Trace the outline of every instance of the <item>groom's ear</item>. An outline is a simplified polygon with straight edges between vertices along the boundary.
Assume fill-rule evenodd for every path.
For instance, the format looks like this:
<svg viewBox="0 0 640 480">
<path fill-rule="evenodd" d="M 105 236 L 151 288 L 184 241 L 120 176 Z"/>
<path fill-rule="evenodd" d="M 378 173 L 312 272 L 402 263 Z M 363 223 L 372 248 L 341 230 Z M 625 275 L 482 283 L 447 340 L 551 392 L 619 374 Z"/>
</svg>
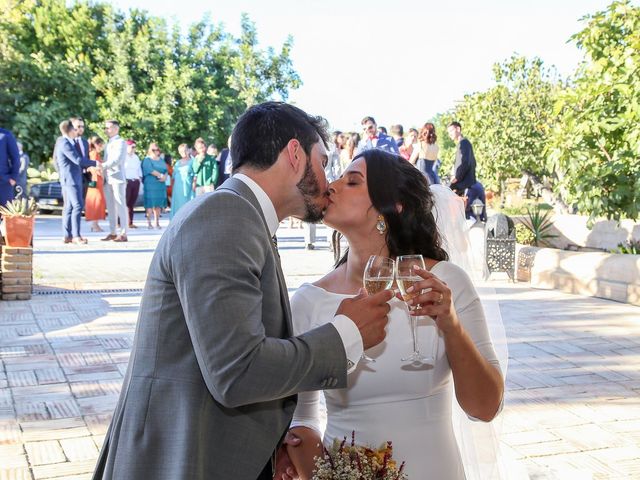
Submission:
<svg viewBox="0 0 640 480">
<path fill-rule="evenodd" d="M 403 205 L 399 202 L 395 205 L 397 213 L 401 214 L 403 210 Z"/>
<path fill-rule="evenodd" d="M 287 144 L 286 149 L 288 162 L 293 169 L 296 174 L 299 170 L 302 164 L 303 156 L 302 154 L 303 150 L 299 140 L 295 139 L 291 139 Z"/>
</svg>

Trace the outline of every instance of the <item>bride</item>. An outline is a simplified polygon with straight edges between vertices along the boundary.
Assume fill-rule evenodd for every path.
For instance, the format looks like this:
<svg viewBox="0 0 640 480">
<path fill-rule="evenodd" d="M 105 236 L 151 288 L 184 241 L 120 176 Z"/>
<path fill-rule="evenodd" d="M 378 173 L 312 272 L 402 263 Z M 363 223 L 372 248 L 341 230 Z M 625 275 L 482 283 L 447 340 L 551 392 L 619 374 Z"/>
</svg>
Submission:
<svg viewBox="0 0 640 480">
<path fill-rule="evenodd" d="M 467 273 L 449 261 L 437 229 L 433 213 L 433 198 L 424 176 L 401 157 L 375 149 L 364 152 L 355 158 L 339 180 L 331 184 L 329 205 L 323 222 L 342 233 L 348 240 L 349 248 L 330 273 L 315 283 L 302 285 L 293 297 L 291 306 L 297 335 L 311 329 L 332 316 L 343 299 L 357 294 L 361 290 L 364 267 L 370 255 L 393 257 L 405 254 L 422 254 L 427 268 L 417 272 L 423 279 L 418 288 L 424 292 L 412 299 L 419 319 L 418 334 L 421 351 L 428 354 L 438 334 L 435 365 L 403 363 L 400 359 L 412 350 L 412 344 L 407 306 L 399 298 L 391 299 L 386 340 L 366 352 L 375 362 L 361 362 L 349 376 L 347 389 L 325 391 L 327 428 L 321 438 L 320 392 L 300 393 L 290 432 L 301 439 L 300 445 L 288 447 L 289 456 L 301 478 L 311 478 L 315 456 L 321 455 L 321 444 L 330 445 L 335 438 L 341 439 L 355 430 L 357 443 L 377 447 L 389 440 L 393 442 L 395 460 L 406 463 L 405 471 L 410 479 L 464 480 L 466 476 L 453 425 L 453 395 L 466 417 L 478 422 L 489 422 L 501 411 L 504 391 L 504 380 L 478 295 Z"/>
</svg>

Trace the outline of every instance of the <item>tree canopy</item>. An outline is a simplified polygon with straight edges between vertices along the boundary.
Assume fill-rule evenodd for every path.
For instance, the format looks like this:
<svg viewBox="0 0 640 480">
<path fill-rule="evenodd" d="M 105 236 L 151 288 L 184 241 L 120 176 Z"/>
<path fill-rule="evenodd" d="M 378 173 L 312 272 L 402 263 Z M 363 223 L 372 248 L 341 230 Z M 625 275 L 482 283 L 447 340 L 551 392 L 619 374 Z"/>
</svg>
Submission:
<svg viewBox="0 0 640 480">
<path fill-rule="evenodd" d="M 503 179 L 529 173 L 546 180 L 558 197 L 560 203 L 570 205 L 578 212 L 596 217 L 637 219 L 640 211 L 640 8 L 633 6 L 629 0 L 620 0 L 612 3 L 607 9 L 584 18 L 585 28 L 571 38 L 584 53 L 584 59 L 570 79 L 562 80 L 538 58 L 528 59 L 516 55 L 504 62 L 494 65 L 495 86 L 485 91 L 466 96 L 454 109 L 436 117 L 439 133 L 446 137 L 446 125 L 453 119 L 462 122 L 464 135 L 472 141 L 478 164 L 478 176 L 488 189 L 500 192 Z M 443 146 L 444 169 L 450 164 L 454 146 L 445 142 Z"/>
<path fill-rule="evenodd" d="M 119 119 L 123 134 L 145 145 L 154 140 L 173 153 L 181 142 L 192 143 L 195 138 L 202 136 L 209 142 L 224 146 L 236 119 L 249 105 L 272 98 L 287 99 L 289 90 L 299 87 L 301 81 L 290 60 L 291 38 L 277 52 L 272 48 L 260 49 L 255 25 L 245 14 L 241 18 L 241 35 L 237 39 L 206 17 L 182 31 L 179 25 L 170 26 L 162 19 L 141 10 L 119 11 L 107 3 L 79 1 L 68 5 L 64 0 L 0 0 L 0 124 L 12 129 L 25 145 L 36 165 L 50 158 L 60 121 L 72 115 L 82 115 L 93 132 L 102 132 L 102 122 L 107 119 Z"/>
</svg>

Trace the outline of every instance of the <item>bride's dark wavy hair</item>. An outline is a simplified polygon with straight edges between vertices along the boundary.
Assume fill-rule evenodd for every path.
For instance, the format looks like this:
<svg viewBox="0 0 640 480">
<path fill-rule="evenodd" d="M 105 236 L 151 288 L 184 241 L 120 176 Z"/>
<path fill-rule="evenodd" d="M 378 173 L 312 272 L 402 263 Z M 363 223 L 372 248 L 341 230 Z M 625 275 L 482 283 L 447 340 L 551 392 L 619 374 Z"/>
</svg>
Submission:
<svg viewBox="0 0 640 480">
<path fill-rule="evenodd" d="M 366 165 L 367 186 L 372 205 L 384 218 L 387 228 L 385 235 L 390 257 L 395 258 L 400 255 L 421 254 L 426 258 L 437 260 L 448 260 L 448 255 L 442 246 L 441 236 L 438 231 L 433 213 L 434 200 L 425 176 L 416 168 L 402 157 L 379 149 L 371 149 L 358 154 L 353 160 L 364 158 Z M 337 267 L 346 262 L 348 255 L 348 248 L 340 258 L 340 239 L 342 235 L 336 231 L 333 237 L 334 254 Z M 398 211 L 397 205 L 401 205 L 401 211 Z"/>
</svg>

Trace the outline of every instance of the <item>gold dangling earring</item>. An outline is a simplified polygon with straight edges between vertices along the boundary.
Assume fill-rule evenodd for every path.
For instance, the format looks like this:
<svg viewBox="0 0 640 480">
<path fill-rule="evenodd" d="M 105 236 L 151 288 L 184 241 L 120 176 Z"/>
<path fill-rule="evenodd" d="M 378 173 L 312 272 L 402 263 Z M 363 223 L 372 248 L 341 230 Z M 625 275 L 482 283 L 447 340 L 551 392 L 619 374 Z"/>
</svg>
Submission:
<svg viewBox="0 0 640 480">
<path fill-rule="evenodd" d="M 376 229 L 377 229 L 379 234 L 382 235 L 386 232 L 387 227 L 383 216 L 379 214 L 376 225 Z"/>
</svg>

